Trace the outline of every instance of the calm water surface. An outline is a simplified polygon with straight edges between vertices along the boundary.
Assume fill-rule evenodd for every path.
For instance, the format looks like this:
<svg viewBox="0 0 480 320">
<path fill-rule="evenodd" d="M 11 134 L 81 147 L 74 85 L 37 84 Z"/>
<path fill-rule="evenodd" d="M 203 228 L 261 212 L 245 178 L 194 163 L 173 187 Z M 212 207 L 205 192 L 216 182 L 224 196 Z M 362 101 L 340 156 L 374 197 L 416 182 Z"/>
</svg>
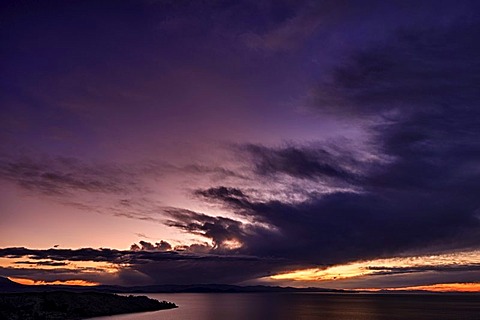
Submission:
<svg viewBox="0 0 480 320">
<path fill-rule="evenodd" d="M 315 319 L 336 320 L 382 320 L 386 319 L 419 320 L 480 320 L 480 296 L 471 296 L 449 295 L 445 296 L 433 295 L 380 295 L 358 294 L 318 294 L 296 293 L 265 293 L 221 294 L 207 293 L 195 294 L 178 293 L 174 294 L 142 294 L 158 300 L 164 300 L 176 303 L 180 308 L 169 310 L 104 317 L 92 318 L 98 320 L 189 320 L 268 320 L 272 319 L 289 320 L 311 320 Z"/>
</svg>

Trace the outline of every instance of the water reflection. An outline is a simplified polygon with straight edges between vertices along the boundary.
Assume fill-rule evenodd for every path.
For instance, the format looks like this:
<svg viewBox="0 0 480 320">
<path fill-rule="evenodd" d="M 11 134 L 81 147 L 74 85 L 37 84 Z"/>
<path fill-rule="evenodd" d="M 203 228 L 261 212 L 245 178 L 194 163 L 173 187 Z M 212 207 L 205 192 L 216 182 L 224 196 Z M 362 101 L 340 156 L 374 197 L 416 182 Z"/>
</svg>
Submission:
<svg viewBox="0 0 480 320">
<path fill-rule="evenodd" d="M 145 294 L 154 299 L 171 301 L 179 305 L 177 309 L 135 314 L 96 318 L 96 320 L 179 320 L 183 319 L 194 320 L 267 320 L 271 319 L 288 320 L 311 320 L 315 319 L 342 320 L 382 320 L 386 319 L 401 320 L 451 320 L 455 319 L 470 320 L 478 320 L 480 313 L 480 296 L 441 295 L 380 295 L 358 294 L 277 294 L 273 293 L 251 294 L 205 294 Z"/>
</svg>

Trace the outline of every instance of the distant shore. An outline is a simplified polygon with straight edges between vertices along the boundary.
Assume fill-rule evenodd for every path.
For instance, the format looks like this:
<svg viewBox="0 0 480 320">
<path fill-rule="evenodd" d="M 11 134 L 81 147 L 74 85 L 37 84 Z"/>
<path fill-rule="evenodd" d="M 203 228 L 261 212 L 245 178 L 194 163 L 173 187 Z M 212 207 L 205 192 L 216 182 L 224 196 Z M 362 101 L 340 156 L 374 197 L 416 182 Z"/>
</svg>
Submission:
<svg viewBox="0 0 480 320">
<path fill-rule="evenodd" d="M 53 291 L 50 292 L 0 293 L 0 319 L 11 320 L 73 320 L 129 313 L 153 311 L 176 308 L 177 307 L 174 303 L 152 299 L 145 296 L 125 296 L 108 293 L 90 292 Z"/>
</svg>

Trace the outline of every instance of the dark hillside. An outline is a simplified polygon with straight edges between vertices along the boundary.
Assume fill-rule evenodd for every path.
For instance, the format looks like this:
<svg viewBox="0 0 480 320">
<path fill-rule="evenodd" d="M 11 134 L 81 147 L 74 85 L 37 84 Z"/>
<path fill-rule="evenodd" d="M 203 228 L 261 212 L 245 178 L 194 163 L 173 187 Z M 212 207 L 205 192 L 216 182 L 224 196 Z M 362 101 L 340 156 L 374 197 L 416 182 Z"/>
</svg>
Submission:
<svg viewBox="0 0 480 320">
<path fill-rule="evenodd" d="M 142 296 L 122 296 L 108 293 L 88 292 L 77 293 L 64 291 L 56 291 L 51 292 L 0 293 L 0 319 L 9 320 L 44 320 L 56 319 L 60 320 L 81 319 L 92 317 L 118 314 L 161 310 L 175 308 L 175 304 L 163 301 L 162 302 Z"/>
</svg>

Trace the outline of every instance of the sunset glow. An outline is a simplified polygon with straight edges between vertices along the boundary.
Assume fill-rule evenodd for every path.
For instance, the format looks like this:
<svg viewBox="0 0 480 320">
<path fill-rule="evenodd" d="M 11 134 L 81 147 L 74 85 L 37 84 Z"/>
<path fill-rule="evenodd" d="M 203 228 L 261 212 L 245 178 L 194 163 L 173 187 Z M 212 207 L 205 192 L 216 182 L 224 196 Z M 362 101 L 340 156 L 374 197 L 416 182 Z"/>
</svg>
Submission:
<svg viewBox="0 0 480 320">
<path fill-rule="evenodd" d="M 9 279 L 15 282 L 25 285 L 64 285 L 85 286 L 95 286 L 100 284 L 95 282 L 90 282 L 83 280 L 73 280 L 59 281 L 61 280 L 52 281 L 46 282 L 48 281 L 41 281 L 37 280 L 37 281 L 29 279 L 9 277 Z"/>
<path fill-rule="evenodd" d="M 473 266 L 480 266 L 480 251 L 475 251 L 458 252 L 454 253 L 434 255 L 383 259 L 356 262 L 344 265 L 339 265 L 323 268 L 313 268 L 301 270 L 296 270 L 289 272 L 271 276 L 270 278 L 276 280 L 313 281 L 340 280 L 379 274 L 395 271 L 400 273 L 403 271 L 408 272 L 415 271 L 416 267 L 420 271 L 428 271 L 430 266 L 433 269 L 442 267 L 455 269 L 453 268 L 464 265 Z"/>
<path fill-rule="evenodd" d="M 403 287 L 393 288 L 388 288 L 376 289 L 372 288 L 362 289 L 358 289 L 358 291 L 370 291 L 375 292 L 384 290 L 393 291 L 420 291 L 443 292 L 480 292 L 480 283 L 443 283 L 441 284 L 437 284 L 422 286 Z"/>
<path fill-rule="evenodd" d="M 480 2 L 471 0 L 421 1 L 336 0 L 188 1 L 119 0 L 55 1 L 0 1 L 0 229 L 0 285 L 7 278 L 29 285 L 115 285 L 127 287 L 207 284 L 256 285 L 343 290 L 391 290 L 478 291 L 480 268 Z"/>
</svg>

